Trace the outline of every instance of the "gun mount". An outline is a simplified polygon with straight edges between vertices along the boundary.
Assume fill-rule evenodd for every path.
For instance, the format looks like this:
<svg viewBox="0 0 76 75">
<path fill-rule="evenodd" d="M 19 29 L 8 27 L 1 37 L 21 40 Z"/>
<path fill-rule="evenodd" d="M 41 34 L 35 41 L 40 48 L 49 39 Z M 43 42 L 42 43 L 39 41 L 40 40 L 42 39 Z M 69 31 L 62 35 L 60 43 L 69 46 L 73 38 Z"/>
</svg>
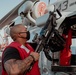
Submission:
<svg viewBox="0 0 76 75">
<path fill-rule="evenodd" d="M 52 61 L 53 60 L 49 54 L 50 49 L 52 52 L 56 52 L 62 50 L 64 48 L 64 44 L 65 44 L 65 39 L 59 34 L 58 30 L 55 29 L 56 26 L 57 26 L 57 23 L 56 23 L 56 14 L 54 14 L 54 12 L 49 12 L 49 17 L 45 25 L 44 26 L 41 31 L 41 29 L 40 36 L 37 37 L 37 33 L 34 39 L 33 39 L 33 42 L 36 42 L 38 45 L 35 51 L 40 53 L 43 50 L 48 60 Z M 57 10 L 58 14 L 61 16 L 60 12 Z M 36 37 L 37 37 L 37 38 Z"/>
<path fill-rule="evenodd" d="M 75 28 L 76 26 L 75 27 L 76 22 L 75 19 L 76 17 L 73 16 L 76 16 L 76 15 L 74 15 L 67 17 L 61 25 L 58 31 L 56 28 L 57 24 L 56 23 L 56 14 L 55 14 L 52 12 L 51 11 L 48 19 L 45 25 L 42 29 L 40 33 L 40 36 L 36 36 L 34 40 L 32 40 L 38 44 L 38 45 L 36 49 L 37 52 L 41 52 L 39 51 L 43 50 L 47 59 L 54 62 L 55 60 L 56 62 L 60 60 L 56 60 L 49 55 L 49 51 L 54 52 L 52 53 L 60 51 L 64 49 L 64 44 L 66 43 L 64 38 L 63 37 L 59 32 L 60 28 L 62 29 L 62 35 L 64 33 L 65 35 L 70 28 L 71 28 L 73 32 L 72 32 L 74 35 L 72 35 L 72 38 L 76 37 L 75 36 Z M 51 71 L 56 72 L 66 72 L 71 73 L 69 72 L 75 73 L 76 69 L 76 67 L 74 66 L 64 66 L 56 65 L 52 64 L 51 69 Z"/>
</svg>

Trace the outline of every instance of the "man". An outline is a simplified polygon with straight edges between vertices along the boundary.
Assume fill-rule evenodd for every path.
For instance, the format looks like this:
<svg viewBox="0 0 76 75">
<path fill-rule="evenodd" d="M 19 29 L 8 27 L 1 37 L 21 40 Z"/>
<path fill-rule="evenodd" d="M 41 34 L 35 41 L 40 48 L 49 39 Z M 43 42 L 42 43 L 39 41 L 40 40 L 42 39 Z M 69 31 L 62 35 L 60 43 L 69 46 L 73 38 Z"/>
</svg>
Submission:
<svg viewBox="0 0 76 75">
<path fill-rule="evenodd" d="M 2 75 L 40 75 L 40 73 L 38 65 L 39 54 L 36 52 L 34 52 L 34 50 L 27 42 L 28 39 L 29 41 L 30 35 L 29 31 L 27 31 L 27 28 L 21 24 L 18 24 L 14 26 L 10 29 L 10 35 L 14 42 L 13 42 L 7 47 L 5 49 L 2 56 L 2 64 L 3 70 L 2 71 Z M 29 66 L 32 65 L 32 67 Z"/>
</svg>

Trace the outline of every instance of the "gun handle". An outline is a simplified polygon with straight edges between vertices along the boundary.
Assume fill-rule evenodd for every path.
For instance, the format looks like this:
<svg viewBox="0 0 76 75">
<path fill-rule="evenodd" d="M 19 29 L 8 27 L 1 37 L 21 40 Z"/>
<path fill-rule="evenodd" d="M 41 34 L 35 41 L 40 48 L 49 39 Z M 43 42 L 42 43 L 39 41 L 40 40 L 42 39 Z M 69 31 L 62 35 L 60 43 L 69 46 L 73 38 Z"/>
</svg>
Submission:
<svg viewBox="0 0 76 75">
<path fill-rule="evenodd" d="M 56 10 L 60 17 L 62 16 L 62 15 L 58 9 L 56 9 Z"/>
</svg>

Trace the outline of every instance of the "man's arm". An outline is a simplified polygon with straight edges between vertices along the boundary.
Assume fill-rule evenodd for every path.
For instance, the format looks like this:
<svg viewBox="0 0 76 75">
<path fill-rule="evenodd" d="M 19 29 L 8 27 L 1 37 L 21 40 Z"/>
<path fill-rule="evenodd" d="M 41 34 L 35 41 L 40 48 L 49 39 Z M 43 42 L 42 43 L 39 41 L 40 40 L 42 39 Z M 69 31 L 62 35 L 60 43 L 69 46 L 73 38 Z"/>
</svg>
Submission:
<svg viewBox="0 0 76 75">
<path fill-rule="evenodd" d="M 35 61 L 38 60 L 39 57 L 39 54 L 35 52 L 31 52 L 30 55 L 32 55 L 32 56 L 29 56 L 23 60 L 22 61 L 20 56 L 19 53 L 16 48 L 13 47 L 10 47 L 8 48 L 4 51 L 4 54 L 2 58 L 2 61 L 3 61 L 4 65 L 3 67 L 6 71 L 8 73 L 8 75 L 21 75 L 21 73 L 25 72 L 27 70 L 30 64 L 33 62 L 34 59 Z M 32 57 L 32 56 L 34 56 Z M 34 57 L 34 58 L 33 58 Z"/>
<path fill-rule="evenodd" d="M 19 60 L 13 59 L 7 60 L 4 64 L 5 70 L 7 71 L 8 75 L 17 75 L 21 74 L 28 69 L 28 68 L 33 61 L 33 58 L 30 56 L 28 57 L 23 60 Z"/>
</svg>

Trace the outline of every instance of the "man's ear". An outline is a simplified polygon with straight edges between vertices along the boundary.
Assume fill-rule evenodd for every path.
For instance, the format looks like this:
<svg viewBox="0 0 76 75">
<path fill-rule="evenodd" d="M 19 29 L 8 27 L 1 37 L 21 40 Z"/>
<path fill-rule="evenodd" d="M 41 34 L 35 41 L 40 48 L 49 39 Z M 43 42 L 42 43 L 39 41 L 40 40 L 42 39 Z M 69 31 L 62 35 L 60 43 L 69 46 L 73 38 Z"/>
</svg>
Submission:
<svg viewBox="0 0 76 75">
<path fill-rule="evenodd" d="M 21 37 L 21 34 L 19 33 L 18 32 L 17 37 Z"/>
</svg>

